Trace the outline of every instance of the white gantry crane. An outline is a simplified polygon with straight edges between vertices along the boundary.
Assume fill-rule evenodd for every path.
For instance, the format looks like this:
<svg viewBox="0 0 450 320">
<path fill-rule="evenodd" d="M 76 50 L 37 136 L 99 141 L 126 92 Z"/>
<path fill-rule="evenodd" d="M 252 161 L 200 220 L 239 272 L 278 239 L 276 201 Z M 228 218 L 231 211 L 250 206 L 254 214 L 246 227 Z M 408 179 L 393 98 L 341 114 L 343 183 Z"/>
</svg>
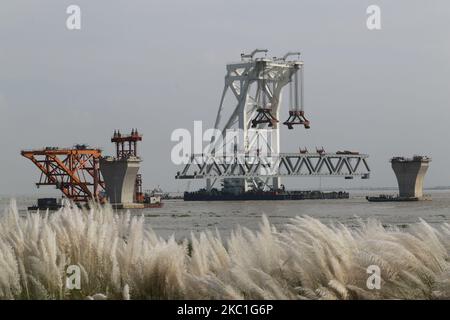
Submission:
<svg viewBox="0 0 450 320">
<path fill-rule="evenodd" d="M 321 150 L 311 153 L 301 149 L 298 153 L 281 154 L 280 149 L 280 111 L 284 87 L 288 88 L 289 113 L 283 124 L 292 129 L 297 125 L 302 125 L 305 129 L 310 129 L 310 122 L 305 118 L 304 107 L 304 65 L 299 52 L 290 52 L 279 58 L 267 58 L 267 49 L 257 49 L 249 54 L 241 54 L 241 62 L 228 64 L 224 87 L 214 127 L 223 139 L 212 138 L 210 151 L 206 154 L 193 154 L 183 170 L 177 173 L 176 179 L 207 179 L 207 189 L 211 189 L 218 179 L 223 179 L 225 189 L 235 192 L 264 188 L 275 189 L 281 188 L 280 177 L 299 176 L 342 176 L 349 178 L 357 176 L 368 179 L 370 171 L 366 160 L 368 156 L 354 152 L 343 152 L 328 154 Z"/>
</svg>

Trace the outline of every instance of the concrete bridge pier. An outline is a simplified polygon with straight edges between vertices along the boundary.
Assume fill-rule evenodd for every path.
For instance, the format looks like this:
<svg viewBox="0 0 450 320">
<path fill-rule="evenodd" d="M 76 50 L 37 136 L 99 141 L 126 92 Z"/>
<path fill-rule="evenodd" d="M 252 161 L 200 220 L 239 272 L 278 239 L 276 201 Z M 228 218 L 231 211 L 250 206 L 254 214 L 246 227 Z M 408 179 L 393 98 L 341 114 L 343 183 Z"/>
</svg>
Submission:
<svg viewBox="0 0 450 320">
<path fill-rule="evenodd" d="M 122 209 L 129 208 L 140 208 L 144 204 L 136 203 L 135 194 L 135 187 L 136 179 L 140 165 L 141 159 L 137 157 L 133 157 L 118 159 L 110 157 L 100 159 L 100 169 L 106 186 L 105 190 L 108 199 L 114 208 Z"/>
<path fill-rule="evenodd" d="M 391 164 L 397 178 L 399 189 L 399 198 L 410 199 L 416 198 L 419 200 L 423 199 L 423 181 L 431 160 L 429 157 L 423 156 L 414 156 L 413 158 L 397 157 L 391 158 Z"/>
</svg>

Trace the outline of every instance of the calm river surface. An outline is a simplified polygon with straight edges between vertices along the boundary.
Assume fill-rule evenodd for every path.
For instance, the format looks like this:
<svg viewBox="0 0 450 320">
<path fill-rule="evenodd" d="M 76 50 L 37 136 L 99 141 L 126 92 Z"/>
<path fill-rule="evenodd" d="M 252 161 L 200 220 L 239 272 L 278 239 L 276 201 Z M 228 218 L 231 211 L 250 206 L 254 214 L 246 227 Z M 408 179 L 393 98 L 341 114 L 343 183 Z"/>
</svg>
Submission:
<svg viewBox="0 0 450 320">
<path fill-rule="evenodd" d="M 432 224 L 450 222 L 450 190 L 430 191 L 425 193 L 432 196 L 432 201 L 370 203 L 365 200 L 365 195 L 372 194 L 377 194 L 381 192 L 354 191 L 350 193 L 350 199 L 338 200 L 269 201 L 221 202 L 185 202 L 181 200 L 165 200 L 163 208 L 131 211 L 134 215 L 144 214 L 147 223 L 156 233 L 164 237 L 174 234 L 179 239 L 189 236 L 191 232 L 197 233 L 208 229 L 213 230 L 218 229 L 222 235 L 227 236 L 238 225 L 253 229 L 257 229 L 263 214 L 267 216 L 272 224 L 280 229 L 292 218 L 296 216 L 307 215 L 317 218 L 326 223 L 341 222 L 350 226 L 356 225 L 358 217 L 365 219 L 373 217 L 385 224 L 396 225 L 402 227 L 406 227 L 422 218 Z M 25 213 L 26 207 L 35 203 L 37 198 L 27 197 L 17 198 L 18 208 Z M 9 205 L 10 198 L 2 197 L 0 201 L 0 212 L 3 213 L 5 207 Z"/>
</svg>

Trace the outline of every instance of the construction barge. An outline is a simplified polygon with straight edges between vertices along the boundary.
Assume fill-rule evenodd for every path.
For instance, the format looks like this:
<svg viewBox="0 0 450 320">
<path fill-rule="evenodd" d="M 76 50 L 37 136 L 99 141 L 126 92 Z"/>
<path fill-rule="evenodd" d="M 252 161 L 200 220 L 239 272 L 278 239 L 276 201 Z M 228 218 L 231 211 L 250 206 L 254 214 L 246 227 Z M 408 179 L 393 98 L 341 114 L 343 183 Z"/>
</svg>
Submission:
<svg viewBox="0 0 450 320">
<path fill-rule="evenodd" d="M 391 195 L 380 195 L 378 196 L 366 196 L 366 200 L 370 202 L 403 202 L 414 201 L 418 201 L 421 200 L 417 197 L 402 197 Z"/>
<path fill-rule="evenodd" d="M 332 199 L 349 199 L 349 193 L 344 191 L 325 192 L 319 191 L 249 191 L 241 193 L 228 193 L 223 191 L 213 190 L 211 192 L 207 192 L 204 188 L 195 192 L 184 192 L 184 201 L 248 201 L 271 200 L 309 200 Z"/>
</svg>

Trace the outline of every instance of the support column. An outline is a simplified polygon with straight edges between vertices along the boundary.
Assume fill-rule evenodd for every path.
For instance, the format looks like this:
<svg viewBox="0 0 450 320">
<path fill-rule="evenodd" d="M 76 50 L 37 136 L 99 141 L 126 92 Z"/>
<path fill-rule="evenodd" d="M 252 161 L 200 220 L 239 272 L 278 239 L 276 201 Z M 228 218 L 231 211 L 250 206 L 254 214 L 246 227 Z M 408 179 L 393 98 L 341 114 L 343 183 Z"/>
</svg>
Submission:
<svg viewBox="0 0 450 320">
<path fill-rule="evenodd" d="M 430 158 L 421 156 L 416 156 L 411 159 L 409 159 L 402 157 L 395 157 L 391 160 L 392 168 L 396 175 L 398 183 L 399 189 L 399 194 L 400 198 L 414 198 L 423 199 L 423 182 L 424 178 L 429 166 Z"/>
</svg>

